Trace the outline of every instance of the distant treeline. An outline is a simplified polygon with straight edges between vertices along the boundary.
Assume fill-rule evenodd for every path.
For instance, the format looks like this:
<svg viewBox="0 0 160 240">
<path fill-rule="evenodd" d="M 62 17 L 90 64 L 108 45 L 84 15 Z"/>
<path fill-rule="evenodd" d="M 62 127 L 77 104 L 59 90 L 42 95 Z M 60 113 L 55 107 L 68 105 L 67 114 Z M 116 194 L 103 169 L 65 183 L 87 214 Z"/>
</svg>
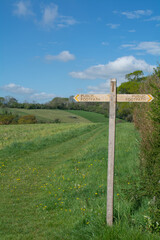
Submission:
<svg viewBox="0 0 160 240">
<path fill-rule="evenodd" d="M 45 103 L 46 104 L 34 103 L 19 103 L 15 98 L 11 97 L 0 97 L 0 107 L 4 108 L 8 107 L 9 108 L 14 108 L 35 109 L 50 109 L 71 110 L 80 110 L 92 112 L 100 113 L 108 117 L 109 111 L 109 103 L 88 103 L 90 102 L 82 103 L 78 103 L 73 100 L 73 96 L 68 97 L 70 98 L 66 98 L 56 97 L 49 102 Z M 136 94 L 140 92 L 141 85 L 149 78 L 144 76 L 143 71 L 139 70 L 138 70 L 131 73 L 125 75 L 126 82 L 123 82 L 117 89 L 117 93 L 122 94 Z M 117 117 L 121 119 L 123 119 L 127 121 L 133 121 L 133 115 L 135 104 L 133 103 L 118 103 L 117 106 Z"/>
<path fill-rule="evenodd" d="M 46 104 L 34 103 L 19 103 L 15 98 L 6 96 L 8 97 L 2 98 L 4 97 L 0 97 L 0 107 L 3 108 L 12 108 L 31 109 L 50 109 L 69 110 L 81 110 L 99 113 L 106 115 L 106 118 L 108 115 L 109 103 L 77 103 L 73 100 L 73 96 L 66 98 L 56 97 L 49 102 L 45 103 Z"/>
</svg>

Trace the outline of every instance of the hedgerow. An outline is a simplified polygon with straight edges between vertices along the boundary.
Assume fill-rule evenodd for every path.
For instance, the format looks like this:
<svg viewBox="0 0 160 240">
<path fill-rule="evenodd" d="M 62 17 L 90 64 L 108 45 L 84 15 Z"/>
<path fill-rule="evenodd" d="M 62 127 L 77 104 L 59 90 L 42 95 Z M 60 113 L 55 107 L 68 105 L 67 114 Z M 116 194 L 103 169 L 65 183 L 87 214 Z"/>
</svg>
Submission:
<svg viewBox="0 0 160 240">
<path fill-rule="evenodd" d="M 160 232 L 160 67 L 158 67 L 151 76 L 147 78 L 147 79 L 141 87 L 140 90 L 141 93 L 148 93 L 153 95 L 154 99 L 151 103 L 144 103 L 136 104 L 134 115 L 134 121 L 137 128 L 139 129 L 141 136 L 140 158 L 141 164 L 141 177 L 143 193 L 145 195 L 149 198 L 148 207 L 148 214 L 146 224 L 146 228 L 151 231 L 156 231 Z"/>
</svg>

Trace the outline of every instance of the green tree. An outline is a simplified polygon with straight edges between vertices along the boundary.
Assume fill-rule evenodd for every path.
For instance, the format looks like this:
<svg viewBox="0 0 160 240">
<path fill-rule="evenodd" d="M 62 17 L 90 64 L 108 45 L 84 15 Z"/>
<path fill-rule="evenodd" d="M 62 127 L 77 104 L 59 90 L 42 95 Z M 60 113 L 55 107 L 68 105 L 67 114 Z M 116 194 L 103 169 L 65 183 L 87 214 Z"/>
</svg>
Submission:
<svg viewBox="0 0 160 240">
<path fill-rule="evenodd" d="M 147 78 L 145 77 L 144 76 L 143 71 L 139 70 L 138 70 L 131 73 L 125 75 L 125 80 L 126 78 L 127 82 L 123 82 L 117 89 L 118 94 L 137 94 L 139 93 L 139 89 L 142 83 Z M 118 103 L 117 106 L 117 113 L 118 117 L 124 119 L 128 121 L 132 121 L 133 119 L 133 117 L 134 103 Z"/>
<path fill-rule="evenodd" d="M 121 94 L 134 94 L 138 93 L 140 84 L 139 82 L 129 81 L 130 82 L 125 82 L 120 85 L 117 90 L 118 93 Z"/>
<path fill-rule="evenodd" d="M 125 75 L 125 77 L 128 81 L 141 82 L 145 79 L 143 71 L 139 70 L 135 71 L 131 73 Z"/>
<path fill-rule="evenodd" d="M 5 98 L 4 97 L 0 97 L 0 107 L 3 107 L 5 102 Z"/>
<path fill-rule="evenodd" d="M 5 105 L 8 107 L 14 108 L 18 107 L 18 102 L 15 98 L 10 96 L 6 96 L 5 99 Z"/>
<path fill-rule="evenodd" d="M 55 97 L 55 98 L 50 101 L 50 102 L 45 105 L 47 105 L 52 108 L 57 109 L 67 109 L 69 101 L 69 99 L 67 98 Z"/>
</svg>

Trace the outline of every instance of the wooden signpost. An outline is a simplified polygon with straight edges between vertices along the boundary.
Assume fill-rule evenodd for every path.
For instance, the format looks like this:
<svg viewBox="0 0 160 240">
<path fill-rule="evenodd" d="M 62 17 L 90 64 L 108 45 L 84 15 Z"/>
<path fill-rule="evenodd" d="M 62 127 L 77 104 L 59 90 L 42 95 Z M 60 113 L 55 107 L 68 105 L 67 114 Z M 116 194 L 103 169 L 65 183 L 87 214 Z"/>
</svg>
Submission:
<svg viewBox="0 0 160 240">
<path fill-rule="evenodd" d="M 117 94 L 117 102 L 151 102 L 153 99 L 152 95 L 148 94 Z M 110 94 L 79 94 L 74 97 L 74 99 L 78 102 L 110 102 Z"/>
<path fill-rule="evenodd" d="M 154 99 L 152 95 L 148 94 L 116 94 L 116 79 L 111 79 L 110 84 L 110 94 L 79 94 L 74 97 L 74 99 L 78 102 L 110 102 L 109 113 L 109 130 L 108 151 L 108 165 L 107 186 L 107 208 L 106 221 L 108 225 L 112 226 L 113 224 L 113 208 L 114 180 L 114 168 L 115 148 L 115 131 L 116 111 L 116 102 L 150 102 Z"/>
</svg>

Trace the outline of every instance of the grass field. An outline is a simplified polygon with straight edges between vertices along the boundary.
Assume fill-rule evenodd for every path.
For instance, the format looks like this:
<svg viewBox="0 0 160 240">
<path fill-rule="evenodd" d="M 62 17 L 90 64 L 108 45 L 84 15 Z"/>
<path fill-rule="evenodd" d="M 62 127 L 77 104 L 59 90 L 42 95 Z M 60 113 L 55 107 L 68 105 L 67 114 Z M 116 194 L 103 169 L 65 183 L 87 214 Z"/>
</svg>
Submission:
<svg viewBox="0 0 160 240">
<path fill-rule="evenodd" d="M 5 109 L 9 112 L 13 113 L 11 114 L 16 114 L 20 116 L 29 115 L 35 115 L 38 121 L 40 122 L 44 122 L 48 123 L 53 122 L 56 120 L 54 119 L 59 119 L 61 123 L 87 123 L 91 122 L 86 118 L 83 118 L 83 116 L 77 115 L 73 114 L 75 113 L 70 113 L 66 111 L 60 110 L 39 109 L 22 109 L 10 108 Z M 0 109 L 0 113 L 1 113 L 5 110 L 1 108 Z"/>
<path fill-rule="evenodd" d="M 105 223 L 106 205 L 107 152 L 108 132 L 108 124 L 98 123 L 82 123 L 80 124 L 46 124 L 11 126 L 0 126 L 0 130 L 5 137 L 0 152 L 0 186 L 1 190 L 0 205 L 0 239 L 5 240 L 17 240 L 48 239 L 65 240 L 112 239 L 125 240 L 134 239 L 141 240 L 160 239 L 158 235 L 150 234 L 144 231 L 147 200 L 144 200 L 139 207 L 135 207 L 129 197 L 129 193 L 133 182 L 138 181 L 137 177 L 139 173 L 138 148 L 139 135 L 135 130 L 133 125 L 129 123 L 117 123 L 116 136 L 115 177 L 114 208 L 114 228 L 107 227 Z"/>
<path fill-rule="evenodd" d="M 32 125 L 34 124 L 27 125 L 29 124 L 21 125 L 6 125 L 0 126 L 0 149 L 4 148 L 4 147 L 9 145 L 13 143 L 24 142 L 28 141 L 32 139 L 41 138 L 45 137 L 50 136 L 50 137 L 58 133 L 66 131 L 70 131 L 72 129 L 77 129 L 82 126 L 84 126 L 87 124 L 85 123 L 75 124 L 67 123 L 65 124 L 47 124 L 47 126 L 44 124 L 38 124 Z"/>
<path fill-rule="evenodd" d="M 97 113 L 93 112 L 89 112 L 80 110 L 67 110 L 67 112 L 77 115 L 89 120 L 89 121 L 97 123 L 95 122 L 106 122 L 108 120 L 104 115 Z"/>
</svg>

